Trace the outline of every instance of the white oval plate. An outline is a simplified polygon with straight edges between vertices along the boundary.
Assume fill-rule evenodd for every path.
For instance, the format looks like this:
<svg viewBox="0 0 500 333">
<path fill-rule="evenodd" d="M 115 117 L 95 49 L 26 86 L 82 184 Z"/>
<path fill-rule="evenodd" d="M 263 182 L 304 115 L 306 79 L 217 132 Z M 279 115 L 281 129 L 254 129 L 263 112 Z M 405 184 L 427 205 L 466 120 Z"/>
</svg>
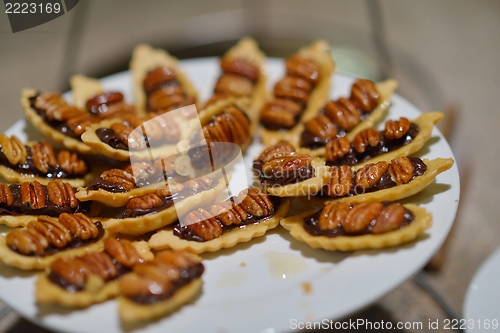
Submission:
<svg viewBox="0 0 500 333">
<path fill-rule="evenodd" d="M 495 332 L 494 323 L 498 330 L 500 323 L 500 247 L 484 261 L 473 277 L 469 285 L 465 296 L 463 308 L 463 315 L 467 322 L 462 322 L 466 328 L 466 333 L 487 332 Z"/>
<path fill-rule="evenodd" d="M 248 243 L 212 254 L 203 255 L 205 267 L 203 291 L 200 297 L 170 316 L 158 321 L 133 328 L 122 326 L 117 313 L 117 302 L 111 301 L 82 310 L 69 310 L 54 306 L 37 307 L 33 298 L 35 276 L 0 265 L 0 298 L 26 318 L 48 328 L 68 332 L 117 332 L 139 330 L 143 332 L 282 332 L 294 329 L 299 322 L 308 321 L 335 320 L 347 315 L 373 302 L 410 277 L 425 265 L 443 242 L 453 223 L 459 200 L 459 179 L 458 170 L 455 165 L 452 169 L 438 176 L 436 181 L 423 192 L 405 201 L 421 204 L 433 214 L 434 224 L 421 239 L 406 245 L 379 251 L 361 251 L 350 253 L 342 253 L 314 250 L 294 240 L 280 227 L 265 236 Z M 198 89 L 202 98 L 208 98 L 219 72 L 217 58 L 202 58 L 181 61 L 183 68 Z M 444 157 L 453 157 L 450 147 L 440 132 L 436 128 L 429 144 L 422 149 L 420 156 L 429 158 Z M 395 118 L 403 115 L 411 119 L 418 117 L 421 111 L 396 94 L 388 116 Z M 106 88 L 122 91 L 131 98 L 131 81 L 128 72 L 123 72 L 101 80 Z M 331 98 L 348 95 L 353 78 L 342 74 L 335 74 L 332 78 Z M 284 74 L 282 59 L 268 59 L 269 88 Z M 7 132 L 26 139 L 33 134 L 33 128 L 21 119 Z M 249 148 L 245 161 L 248 170 L 254 157 L 260 152 L 261 146 L 257 141 Z"/>
</svg>

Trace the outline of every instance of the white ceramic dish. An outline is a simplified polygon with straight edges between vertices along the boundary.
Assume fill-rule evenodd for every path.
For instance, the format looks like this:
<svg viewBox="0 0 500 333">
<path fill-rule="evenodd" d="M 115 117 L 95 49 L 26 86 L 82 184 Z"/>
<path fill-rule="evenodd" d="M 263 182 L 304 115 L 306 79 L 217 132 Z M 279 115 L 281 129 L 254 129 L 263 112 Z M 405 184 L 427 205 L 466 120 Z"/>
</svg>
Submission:
<svg viewBox="0 0 500 333">
<path fill-rule="evenodd" d="M 467 333 L 488 332 L 493 332 L 500 329 L 500 247 L 486 259 L 475 274 L 468 287 L 464 301 L 463 310 L 465 328 Z"/>
<path fill-rule="evenodd" d="M 0 298 L 26 318 L 48 328 L 68 332 L 118 332 L 139 330 L 143 332 L 282 332 L 294 329 L 294 323 L 327 319 L 339 319 L 373 302 L 410 277 L 423 267 L 443 242 L 453 223 L 459 200 L 459 179 L 458 170 L 455 165 L 452 169 L 438 176 L 436 182 L 429 186 L 424 192 L 405 201 L 421 204 L 433 214 L 434 224 L 420 240 L 403 246 L 379 251 L 360 251 L 352 253 L 342 253 L 314 250 L 290 237 L 283 229 L 279 228 L 254 241 L 212 254 L 203 254 L 205 267 L 203 292 L 199 298 L 167 318 L 138 327 L 124 327 L 119 323 L 116 301 L 110 301 L 78 312 L 54 306 L 37 307 L 33 295 L 34 279 L 32 275 L 0 265 Z M 181 64 L 200 92 L 202 98 L 208 97 L 218 75 L 218 60 L 214 58 L 183 60 Z M 432 138 L 419 155 L 429 158 L 442 157 L 453 157 L 450 147 L 440 132 L 435 129 Z M 389 116 L 393 118 L 403 115 L 411 119 L 418 117 L 421 112 L 404 99 L 395 95 Z M 106 88 L 119 90 L 131 96 L 130 78 L 128 73 L 120 73 L 101 80 Z M 342 74 L 335 74 L 332 78 L 331 97 L 348 96 L 352 78 Z M 20 120 L 7 132 L 25 139 L 39 136 L 24 120 Z M 268 67 L 270 88 L 283 74 L 283 62 L 278 59 L 268 59 Z M 257 141 L 250 148 L 245 159 L 248 169 L 252 160 L 262 149 Z"/>
</svg>

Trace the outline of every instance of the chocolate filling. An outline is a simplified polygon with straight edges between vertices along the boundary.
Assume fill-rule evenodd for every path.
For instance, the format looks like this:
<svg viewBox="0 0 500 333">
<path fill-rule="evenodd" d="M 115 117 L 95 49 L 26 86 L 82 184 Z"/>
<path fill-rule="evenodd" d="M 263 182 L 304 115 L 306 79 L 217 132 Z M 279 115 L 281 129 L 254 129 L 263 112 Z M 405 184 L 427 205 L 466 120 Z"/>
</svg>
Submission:
<svg viewBox="0 0 500 333">
<path fill-rule="evenodd" d="M 26 254 L 19 252 L 17 248 L 13 246 L 9 246 L 10 249 L 24 256 L 37 257 L 42 257 L 66 250 L 74 249 L 94 243 L 102 238 L 104 234 L 104 229 L 101 222 L 96 222 L 94 223 L 98 230 L 98 234 L 97 237 L 86 240 L 82 240 L 80 237 L 72 236 L 72 240 L 63 248 L 57 248 L 49 245 L 44 251 L 43 255 L 31 254 Z"/>
<path fill-rule="evenodd" d="M 40 109 L 35 107 L 35 102 L 37 98 L 42 93 L 38 92 L 35 96 L 29 98 L 31 108 L 40 116 L 41 116 L 45 123 L 46 123 L 51 127 L 59 131 L 63 134 L 81 141 L 81 140 L 80 136 L 76 134 L 69 128 L 65 122 L 56 120 L 49 120 L 47 117 L 45 110 Z"/>
<path fill-rule="evenodd" d="M 162 211 L 171 207 L 174 205 L 174 200 L 182 200 L 189 197 L 210 189 L 216 186 L 217 183 L 215 181 L 208 185 L 204 186 L 200 186 L 198 189 L 194 189 L 186 187 L 181 190 L 181 191 L 174 193 L 170 196 L 162 197 L 162 203 L 158 206 L 147 209 L 142 209 L 138 208 L 132 209 L 126 209 L 122 215 L 122 218 L 132 218 L 156 213 Z"/>
<path fill-rule="evenodd" d="M 179 289 L 184 286 L 188 284 L 192 281 L 198 278 L 202 275 L 204 271 L 204 267 L 202 263 L 198 263 L 194 265 L 186 268 L 180 268 L 180 278 L 172 282 L 172 286 L 166 293 L 157 295 L 135 295 L 128 298 L 136 303 L 141 304 L 153 304 L 160 301 L 165 300 L 169 298 Z"/>
<path fill-rule="evenodd" d="M 63 213 L 76 213 L 80 212 L 85 214 L 89 212 L 91 203 L 90 201 L 86 202 L 82 202 L 78 201 L 77 205 L 74 209 L 69 206 L 57 206 L 49 200 L 48 193 L 45 186 L 43 186 L 45 190 L 45 200 L 46 204 L 44 208 L 35 209 L 31 208 L 22 202 L 20 192 L 20 184 L 10 184 L 9 187 L 12 193 L 13 199 L 13 205 L 8 205 L 4 203 L 0 203 L 0 215 L 10 215 L 14 216 L 23 215 L 45 215 L 53 217 L 56 217 Z"/>
<path fill-rule="evenodd" d="M 85 288 L 85 286 L 77 285 L 70 282 L 61 277 L 52 270 L 47 277 L 51 282 L 60 287 L 66 290 L 67 292 L 72 293 L 79 291 L 83 291 Z M 114 259 L 112 259 L 113 265 L 117 268 L 118 274 L 115 276 L 109 278 L 105 282 L 109 281 L 114 280 L 127 273 L 132 270 L 124 266 L 119 263 Z"/>
<path fill-rule="evenodd" d="M 352 185 L 351 189 L 347 195 L 347 197 L 372 192 L 389 188 L 394 187 L 397 185 L 392 179 L 392 177 L 388 170 L 386 171 L 379 180 L 376 184 L 369 188 L 360 187 L 356 186 L 356 176 L 357 172 L 353 174 L 352 181 Z M 412 177 L 409 182 L 410 182 L 417 177 L 423 175 L 427 170 L 427 166 L 420 158 L 416 157 L 408 157 L 413 167 L 413 172 Z M 322 197 L 330 197 L 325 194 L 326 192 L 326 188 L 331 185 L 328 184 L 324 186 L 322 191 L 315 196 Z"/>
<path fill-rule="evenodd" d="M 349 152 L 341 158 L 334 161 L 326 161 L 326 165 L 333 166 L 347 165 L 352 166 L 368 160 L 374 157 L 397 149 L 411 142 L 416 137 L 419 132 L 419 128 L 417 124 L 411 123 L 410 128 L 406 134 L 400 138 L 391 140 L 385 138 L 382 131 L 381 134 L 381 141 L 378 145 L 374 147 L 368 146 L 363 153 L 359 153 L 354 150 L 351 143 L 351 148 Z"/>
<path fill-rule="evenodd" d="M 369 234 L 371 233 L 372 226 L 373 226 L 376 220 L 371 221 L 367 228 L 357 233 L 346 233 L 342 227 L 343 226 L 338 226 L 337 228 L 329 230 L 324 230 L 319 227 L 319 217 L 321 213 L 321 210 L 305 218 L 304 223 L 304 228 L 306 232 L 314 236 L 325 236 L 329 237 L 346 236 L 355 236 Z M 400 228 L 402 228 L 413 223 L 415 218 L 412 212 L 405 208 L 404 220 Z M 387 201 L 383 202 L 384 208 L 393 202 Z"/>
<path fill-rule="evenodd" d="M 30 147 L 26 146 L 27 156 L 26 161 L 22 164 L 11 164 L 8 160 L 4 153 L 0 150 L 0 164 L 4 165 L 9 168 L 13 170 L 22 174 L 28 174 L 37 176 L 45 178 L 56 179 L 75 179 L 77 175 L 69 175 L 66 171 L 62 170 L 59 164 L 56 164 L 56 166 L 52 166 L 48 165 L 48 171 L 45 173 L 39 170 L 36 166 L 34 162 Z"/>
<path fill-rule="evenodd" d="M 98 128 L 95 132 L 101 142 L 105 143 L 111 147 L 117 149 L 124 150 L 128 150 L 128 145 L 122 142 L 122 141 L 118 136 L 114 130 L 110 128 Z"/>
<path fill-rule="evenodd" d="M 262 164 L 256 161 L 253 166 L 253 170 L 259 175 L 259 179 L 262 185 L 267 186 L 271 186 L 276 185 L 283 186 L 300 182 L 311 178 L 315 176 L 314 166 L 310 165 L 301 167 L 297 169 L 291 170 L 287 170 L 284 172 L 273 172 L 270 174 L 266 174 L 262 172 Z"/>
<path fill-rule="evenodd" d="M 248 213 L 247 214 L 247 220 L 243 221 L 238 224 L 232 224 L 227 226 L 221 223 L 222 228 L 224 233 L 234 229 L 239 229 L 251 224 L 257 224 L 261 222 L 269 219 L 274 216 L 279 207 L 281 202 L 279 197 L 269 196 L 270 199 L 273 205 L 273 209 L 271 210 L 269 214 L 263 217 L 256 217 Z M 193 232 L 192 229 L 187 226 L 181 226 L 179 221 L 173 224 L 173 233 L 178 237 L 187 240 L 199 242 L 205 242 L 206 240 L 200 237 Z M 228 200 L 234 201 L 238 198 L 233 197 Z"/>
</svg>

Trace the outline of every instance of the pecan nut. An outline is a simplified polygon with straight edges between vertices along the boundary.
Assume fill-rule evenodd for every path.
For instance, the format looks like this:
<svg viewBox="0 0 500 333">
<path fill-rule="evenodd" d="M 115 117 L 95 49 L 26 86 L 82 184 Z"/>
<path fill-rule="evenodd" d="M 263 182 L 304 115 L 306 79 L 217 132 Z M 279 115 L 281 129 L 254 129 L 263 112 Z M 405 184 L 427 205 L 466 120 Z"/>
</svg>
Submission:
<svg viewBox="0 0 500 333">
<path fill-rule="evenodd" d="M 349 131 L 355 127 L 360 121 L 360 115 L 355 105 L 349 99 L 341 98 L 337 101 L 330 101 L 326 104 L 325 109 L 326 115 L 334 122 L 347 131 Z"/>
<path fill-rule="evenodd" d="M 26 205 L 33 209 L 40 209 L 46 207 L 46 194 L 45 189 L 36 179 L 33 183 L 25 182 L 21 184 L 20 188 L 20 192 L 21 202 Z"/>
<path fill-rule="evenodd" d="M 60 121 L 66 121 L 72 118 L 86 114 L 85 111 L 75 107 L 69 106 L 59 93 L 43 93 L 36 98 L 34 104 L 36 109 L 43 110 L 48 120 L 53 121 L 55 120 Z"/>
<path fill-rule="evenodd" d="M 125 145 L 128 146 L 129 144 L 129 137 L 132 132 L 134 128 L 126 124 L 122 123 L 115 123 L 110 126 L 110 127 L 115 133 L 120 141 Z"/>
<path fill-rule="evenodd" d="M 149 93 L 157 89 L 163 85 L 174 80 L 175 80 L 176 74 L 175 70 L 172 68 L 166 66 L 164 67 L 159 67 L 152 70 L 147 73 L 143 81 L 143 86 L 146 92 Z"/>
<path fill-rule="evenodd" d="M 140 209 L 141 210 L 146 210 L 155 208 L 161 205 L 162 203 L 162 199 L 155 193 L 150 193 L 139 197 L 133 198 L 128 202 L 126 208 L 130 210 Z"/>
<path fill-rule="evenodd" d="M 223 231 L 222 227 L 220 223 L 211 213 L 206 210 L 202 208 L 197 208 L 199 209 L 193 211 L 186 215 L 184 222 L 187 228 L 189 229 L 196 235 L 205 241 L 208 241 L 216 238 L 222 235 Z"/>
<path fill-rule="evenodd" d="M 413 177 L 414 169 L 413 165 L 411 161 L 408 157 L 403 157 L 392 160 L 389 166 L 389 171 L 392 177 L 397 185 L 407 184 L 411 181 Z"/>
<path fill-rule="evenodd" d="M 337 138 L 330 141 L 326 144 L 326 154 L 325 156 L 327 161 L 329 161 L 333 162 L 337 160 L 342 158 L 350 152 L 351 148 L 351 146 L 349 140 L 345 137 L 340 137 L 342 138 Z"/>
<path fill-rule="evenodd" d="M 240 145 L 246 142 L 250 137 L 249 121 L 246 115 L 238 108 L 234 106 L 230 106 L 225 109 L 223 113 L 215 117 L 215 118 L 210 124 L 203 126 L 203 131 L 207 144 L 211 142 L 231 142 Z"/>
<path fill-rule="evenodd" d="M 131 242 L 125 239 L 118 240 L 114 238 L 108 238 L 105 243 L 105 251 L 114 259 L 120 264 L 126 267 L 131 268 L 137 264 L 143 262 L 143 260 L 138 252 Z"/>
<path fill-rule="evenodd" d="M 0 202 L 9 206 L 13 204 L 14 199 L 12 193 L 12 191 L 8 184 L 0 184 Z"/>
<path fill-rule="evenodd" d="M 66 121 L 66 126 L 73 132 L 75 136 L 81 136 L 88 126 L 99 122 L 100 120 L 99 118 L 88 114 L 84 114 L 82 115 L 76 116 L 71 118 Z"/>
<path fill-rule="evenodd" d="M 241 191 L 238 195 L 238 202 L 241 207 L 248 213 L 256 217 L 263 217 L 268 215 L 272 212 L 274 207 L 267 194 L 258 189 L 251 188 Z"/>
<path fill-rule="evenodd" d="M 56 248 L 63 248 L 72 241 L 71 235 L 67 228 L 64 227 L 57 219 L 44 216 L 40 216 L 36 221 L 29 223 L 27 227 L 35 230 L 46 237 L 47 240 L 50 245 Z"/>
<path fill-rule="evenodd" d="M 364 79 L 358 79 L 353 85 L 351 89 L 351 96 L 350 98 L 357 107 L 365 112 L 369 112 L 373 110 L 377 105 L 380 97 L 375 85 L 372 81 Z"/>
<path fill-rule="evenodd" d="M 201 261 L 198 256 L 190 252 L 186 251 L 163 251 L 158 253 L 155 258 L 155 262 L 160 263 L 164 265 L 169 265 L 173 266 L 177 268 L 188 268 L 197 264 Z"/>
<path fill-rule="evenodd" d="M 37 169 L 44 173 L 48 173 L 49 167 L 56 167 L 57 163 L 56 157 L 52 146 L 43 139 L 40 143 L 36 143 L 32 146 L 31 150 L 34 164 Z"/>
<path fill-rule="evenodd" d="M 281 155 L 284 155 L 295 152 L 295 147 L 291 144 L 287 142 L 280 142 L 276 144 L 268 147 L 261 153 L 257 159 L 259 161 L 264 163 L 272 159 Z"/>
<path fill-rule="evenodd" d="M 342 224 L 346 218 L 349 213 L 350 209 L 350 205 L 345 202 L 335 203 L 337 202 L 330 202 L 323 208 L 319 216 L 318 221 L 318 225 L 321 230 L 333 230 L 337 228 L 342 226 Z"/>
<path fill-rule="evenodd" d="M 61 207 L 69 207 L 73 208 L 77 207 L 78 203 L 74 190 L 70 184 L 58 179 L 59 180 L 50 181 L 47 186 L 47 190 L 49 201 L 55 205 Z"/>
<path fill-rule="evenodd" d="M 129 191 L 135 187 L 135 181 L 134 176 L 127 172 L 123 170 L 119 169 L 111 169 L 102 173 L 100 177 L 106 181 L 118 186 L 122 187 L 125 191 Z"/>
<path fill-rule="evenodd" d="M 363 203 L 353 206 L 342 225 L 343 230 L 348 233 L 357 233 L 362 231 L 369 227 L 378 217 L 381 213 L 383 209 L 383 203 L 375 203 L 367 204 Z"/>
<path fill-rule="evenodd" d="M 118 276 L 118 271 L 117 267 L 113 264 L 112 260 L 108 254 L 104 252 L 90 252 L 92 253 L 87 253 L 81 257 L 81 260 L 87 264 L 91 269 L 93 274 L 97 275 L 105 281 Z"/>
<path fill-rule="evenodd" d="M 357 134 L 352 143 L 353 147 L 356 152 L 361 153 L 365 152 L 367 147 L 376 147 L 381 141 L 381 134 L 376 129 L 372 128 L 367 128 Z"/>
<path fill-rule="evenodd" d="M 10 248 L 15 250 L 25 255 L 29 255 L 33 254 L 38 255 L 43 255 L 45 251 L 49 246 L 48 241 L 44 235 L 39 233 L 38 231 L 32 228 L 25 228 L 23 229 L 15 229 L 9 232 L 6 237 L 6 243 Z"/>
<path fill-rule="evenodd" d="M 224 57 L 221 61 L 220 66 L 223 71 L 227 73 L 230 73 L 248 78 L 249 79 L 254 82 L 257 81 L 259 73 L 259 69 L 257 66 L 243 58 L 232 58 Z"/>
<path fill-rule="evenodd" d="M 227 226 L 233 224 L 239 224 L 247 219 L 247 212 L 240 206 L 234 202 L 230 200 L 225 202 L 217 202 L 211 206 L 210 211 L 222 224 Z"/>
<path fill-rule="evenodd" d="M 61 168 L 63 170 L 70 175 L 84 175 L 88 169 L 86 163 L 78 154 L 70 152 L 66 150 L 63 150 L 58 153 L 57 158 L 57 163 Z"/>
<path fill-rule="evenodd" d="M 367 190 L 371 188 L 379 182 L 382 177 L 387 171 L 389 167 L 388 162 L 382 161 L 375 164 L 368 164 L 363 167 L 356 172 L 356 178 L 355 182 L 357 187 L 361 186 L 363 190 Z"/>
<path fill-rule="evenodd" d="M 176 84 L 172 85 L 164 86 L 158 89 L 151 93 L 148 97 L 147 105 L 149 110 L 153 111 L 164 110 L 171 110 L 172 106 L 178 105 L 184 101 L 185 97 L 184 92 L 181 86 Z"/>
<path fill-rule="evenodd" d="M 315 84 L 320 80 L 320 75 L 319 66 L 314 62 L 299 55 L 294 55 L 287 59 L 285 65 L 286 65 L 287 73 L 291 76 L 297 76 L 304 79 L 313 84 Z"/>
<path fill-rule="evenodd" d="M 274 93 L 276 97 L 286 99 L 291 99 L 298 102 L 302 104 L 306 104 L 309 98 L 311 89 L 311 84 L 307 81 L 299 77 L 286 76 L 276 83 L 274 89 Z"/>
<path fill-rule="evenodd" d="M 384 135 L 388 140 L 398 139 L 404 136 L 409 131 L 411 123 L 410 122 L 407 118 L 402 117 L 398 120 L 393 120 L 387 121 L 385 126 Z"/>
<path fill-rule="evenodd" d="M 20 164 L 24 164 L 26 160 L 27 156 L 27 151 L 25 145 L 21 143 L 19 139 L 15 136 L 8 137 L 4 134 L 0 134 L 0 143 L 1 151 L 5 156 L 9 162 L 14 165 Z"/>
<path fill-rule="evenodd" d="M 307 154 L 289 154 L 287 155 L 277 156 L 263 164 L 262 169 L 263 175 L 267 177 L 281 177 L 289 175 L 297 170 L 311 167 L 312 163 L 312 157 Z"/>
<path fill-rule="evenodd" d="M 383 233 L 398 229 L 401 227 L 404 221 L 406 212 L 404 207 L 400 205 L 395 203 L 391 203 L 384 208 L 381 213 L 377 218 L 375 224 L 371 227 L 371 232 L 375 234 Z"/>
<path fill-rule="evenodd" d="M 80 258 L 59 258 L 52 263 L 50 268 L 52 272 L 70 284 L 78 287 L 83 288 L 88 278 L 92 273 L 92 268 L 85 262 Z"/>
<path fill-rule="evenodd" d="M 58 218 L 59 222 L 67 228 L 73 236 L 77 237 L 82 240 L 86 240 L 98 237 L 99 233 L 98 227 L 94 224 L 90 218 L 81 213 L 70 214 L 66 213 L 62 213 Z"/>
<path fill-rule="evenodd" d="M 144 262 L 146 263 L 139 264 L 134 267 L 134 274 L 127 274 L 121 277 L 119 280 L 120 293 L 126 297 L 132 297 L 138 295 L 148 296 L 161 295 L 168 293 L 172 287 L 172 283 L 175 279 L 167 277 L 174 275 L 179 275 L 178 270 L 173 267 L 166 267 L 149 262 Z"/>
<path fill-rule="evenodd" d="M 312 134 L 318 137 L 329 140 L 335 138 L 338 132 L 336 127 L 334 123 L 324 114 L 320 113 L 315 117 L 306 122 L 305 125 L 306 129 Z"/>
<path fill-rule="evenodd" d="M 266 104 L 262 110 L 261 115 L 261 120 L 264 126 L 271 129 L 286 128 L 291 128 L 296 124 L 298 116 L 299 116 L 303 109 L 301 105 L 291 100 L 283 99 L 274 99 L 274 100 Z"/>
<path fill-rule="evenodd" d="M 325 194 L 331 197 L 340 197 L 348 195 L 351 190 L 353 186 L 353 173 L 351 167 L 347 165 L 343 165 L 339 167 L 334 166 L 330 167 L 331 178 L 329 183 L 325 189 Z"/>
<path fill-rule="evenodd" d="M 237 75 L 227 73 L 220 76 L 215 86 L 214 91 L 217 94 L 227 94 L 233 96 L 240 97 L 245 96 L 249 96 L 253 93 L 254 87 L 252 81 L 244 77 Z"/>
</svg>

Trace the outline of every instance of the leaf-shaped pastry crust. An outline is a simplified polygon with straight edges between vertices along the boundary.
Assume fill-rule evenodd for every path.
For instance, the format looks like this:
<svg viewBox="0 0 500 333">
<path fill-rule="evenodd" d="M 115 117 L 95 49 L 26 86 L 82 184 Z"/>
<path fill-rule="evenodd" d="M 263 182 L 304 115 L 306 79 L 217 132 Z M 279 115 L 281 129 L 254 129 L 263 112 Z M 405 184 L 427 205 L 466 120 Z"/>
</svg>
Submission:
<svg viewBox="0 0 500 333">
<path fill-rule="evenodd" d="M 166 316 L 175 311 L 193 299 L 201 292 L 202 284 L 201 278 L 197 278 L 175 291 L 173 295 L 167 299 L 150 304 L 138 304 L 124 297 L 120 297 L 118 301 L 119 303 L 119 314 L 122 321 L 128 323 L 133 323 L 143 321 L 147 321 Z"/>
<path fill-rule="evenodd" d="M 281 130 L 277 131 L 260 128 L 260 135 L 265 146 L 273 145 L 281 141 L 287 141 L 298 147 L 300 146 L 300 137 L 304 127 L 302 123 L 314 117 L 327 101 L 330 89 L 330 77 L 335 69 L 335 64 L 330 55 L 328 43 L 322 39 L 314 42 L 310 45 L 299 50 L 297 54 L 319 65 L 321 78 L 312 91 L 308 100 L 306 107 L 298 124 L 289 130 Z"/>
<path fill-rule="evenodd" d="M 167 52 L 161 49 L 155 49 L 146 44 L 140 44 L 134 48 L 132 55 L 132 59 L 130 63 L 130 67 L 132 78 L 134 96 L 138 112 L 142 112 L 142 115 L 146 115 L 145 107 L 146 103 L 146 95 L 143 86 L 143 82 L 148 72 L 156 68 L 166 66 L 174 69 L 176 73 L 175 76 L 176 80 L 180 83 L 187 97 L 192 97 L 197 98 L 197 93 L 194 87 L 190 81 L 180 68 L 178 60 Z"/>
<path fill-rule="evenodd" d="M 409 242 L 415 239 L 422 233 L 432 225 L 432 216 L 424 208 L 409 204 L 403 206 L 414 214 L 415 219 L 413 223 L 400 229 L 380 234 L 370 234 L 354 236 L 339 236 L 335 237 L 321 236 L 314 236 L 306 232 L 303 226 L 305 218 L 313 213 L 313 211 L 307 211 L 299 215 L 293 216 L 283 219 L 280 223 L 285 229 L 289 230 L 291 235 L 296 239 L 307 244 L 313 248 L 318 248 L 331 251 L 350 251 L 370 249 L 380 249 L 395 246 Z"/>
<path fill-rule="evenodd" d="M 104 235 L 97 241 L 87 245 L 77 248 L 60 251 L 50 255 L 42 256 L 44 257 L 22 255 L 9 248 L 6 243 L 6 236 L 0 235 L 0 259 L 4 264 L 24 270 L 42 270 L 50 266 L 51 263 L 58 258 L 76 256 L 80 256 L 88 252 L 93 252 L 103 250 L 105 240 L 109 237 L 109 233 L 105 231 Z"/>
<path fill-rule="evenodd" d="M 53 128 L 45 122 L 41 116 L 37 114 L 37 112 L 31 108 L 29 98 L 36 96 L 37 92 L 35 89 L 26 88 L 21 91 L 21 105 L 25 112 L 27 118 L 37 130 L 52 140 L 62 145 L 69 150 L 85 154 L 95 154 L 99 153 L 93 150 L 83 142 L 68 136 Z"/>
<path fill-rule="evenodd" d="M 100 128 L 107 128 L 114 124 L 123 122 L 123 120 L 119 118 L 114 118 L 112 119 L 106 119 L 96 124 L 94 124 L 86 128 L 85 132 L 81 136 L 83 142 L 100 154 L 119 161 L 127 161 L 131 159 L 129 150 L 117 149 L 112 147 L 106 143 L 101 141 L 95 131 Z M 133 156 L 136 161 L 143 160 L 150 160 L 153 155 L 155 158 L 168 157 L 173 155 L 177 152 L 175 143 L 173 143 L 142 150 L 133 150 Z"/>
<path fill-rule="evenodd" d="M 232 47 L 224 54 L 223 59 L 231 59 L 240 58 L 248 61 L 259 68 L 259 75 L 254 87 L 253 92 L 249 99 L 245 101 L 248 103 L 248 114 L 253 124 L 257 124 L 260 116 L 260 110 L 268 98 L 268 94 L 266 88 L 267 77 L 262 69 L 265 64 L 266 56 L 260 49 L 256 41 L 250 37 L 244 37 L 236 45 Z"/>
<path fill-rule="evenodd" d="M 166 249 L 170 248 L 174 250 L 187 250 L 195 253 L 214 252 L 224 248 L 232 247 L 239 243 L 247 242 L 254 238 L 264 235 L 269 230 L 278 226 L 280 221 L 288 212 L 291 202 L 287 199 L 281 199 L 281 203 L 274 216 L 266 220 L 256 224 L 250 224 L 243 227 L 231 230 L 212 240 L 203 242 L 199 242 L 182 239 L 173 234 L 172 229 L 160 230 L 150 238 L 149 243 L 152 249 L 157 250 Z"/>
<path fill-rule="evenodd" d="M 66 307 L 75 308 L 85 308 L 93 304 L 100 303 L 118 296 L 120 291 L 116 280 L 106 281 L 103 285 L 99 285 L 102 281 L 96 281 L 96 286 L 87 286 L 85 290 L 69 292 L 53 283 L 48 279 L 47 274 L 39 274 L 35 286 L 35 297 L 38 303 L 55 303 Z M 152 260 L 154 256 L 145 241 L 138 241 L 132 243 L 144 260 Z M 94 282 L 90 281 L 88 283 L 92 284 Z"/>
<path fill-rule="evenodd" d="M 397 81 L 389 78 L 388 80 L 376 83 L 376 88 L 380 95 L 380 98 L 377 106 L 368 116 L 351 130 L 346 134 L 350 141 L 360 132 L 364 129 L 374 126 L 379 121 L 386 115 L 392 97 L 398 85 Z M 312 156 L 325 156 L 325 148 L 323 147 L 312 149 L 300 147 L 300 143 L 301 135 L 304 129 L 304 122 L 302 122 L 289 131 L 274 132 L 261 129 L 262 140 L 265 146 L 275 144 L 281 141 L 287 141 L 294 145 L 298 149 L 297 153 L 306 153 Z M 323 104 L 318 108 L 313 116 L 325 105 Z"/>
<path fill-rule="evenodd" d="M 454 162 L 452 158 L 437 158 L 432 160 L 423 159 L 424 164 L 427 166 L 427 170 L 423 175 L 416 177 L 410 182 L 406 184 L 400 185 L 385 189 L 361 194 L 348 197 L 335 198 L 305 197 L 301 198 L 301 200 L 308 203 L 317 205 L 321 207 L 332 201 L 339 202 L 347 202 L 351 204 L 366 203 L 398 200 L 409 197 L 423 191 L 426 187 L 432 183 L 439 174 L 449 169 L 453 166 Z"/>
<path fill-rule="evenodd" d="M 296 183 L 283 186 L 270 187 L 266 189 L 269 194 L 274 196 L 285 197 L 292 197 L 305 196 L 319 192 L 322 188 L 325 185 L 329 182 L 331 175 L 330 177 L 329 167 L 325 165 L 324 161 L 317 158 L 312 160 L 312 165 L 315 171 L 315 176 L 309 179 Z"/>
<path fill-rule="evenodd" d="M 179 215 L 183 215 L 195 208 L 208 205 L 216 201 L 221 194 L 226 188 L 226 184 L 223 178 L 220 178 L 217 184 L 214 188 L 204 191 L 177 202 L 172 206 L 156 213 L 132 218 L 118 219 L 99 219 L 102 223 L 104 228 L 111 233 L 120 233 L 130 235 L 138 235 L 161 228 L 176 221 L 179 213 Z"/>
</svg>

